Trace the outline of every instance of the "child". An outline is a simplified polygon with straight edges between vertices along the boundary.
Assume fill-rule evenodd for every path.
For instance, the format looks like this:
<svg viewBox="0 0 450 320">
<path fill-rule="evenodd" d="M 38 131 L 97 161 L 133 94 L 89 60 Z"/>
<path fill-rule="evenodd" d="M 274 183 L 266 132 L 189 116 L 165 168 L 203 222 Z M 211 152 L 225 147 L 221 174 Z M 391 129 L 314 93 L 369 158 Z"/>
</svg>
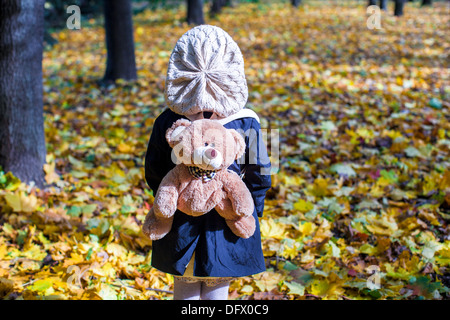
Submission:
<svg viewBox="0 0 450 320">
<path fill-rule="evenodd" d="M 245 161 L 235 161 L 228 169 L 240 174 L 251 194 L 255 205 L 254 217 L 257 225 L 255 233 L 248 240 L 238 237 L 229 229 L 224 220 L 215 210 L 198 217 L 192 217 L 179 211 L 175 213 L 171 231 L 161 239 L 152 242 L 152 266 L 162 271 L 174 275 L 174 299 L 185 300 L 191 299 L 224 300 L 228 298 L 229 283 L 232 278 L 251 275 L 265 271 L 265 265 L 262 251 L 258 217 L 262 216 L 266 192 L 271 187 L 270 164 L 266 148 L 263 143 L 259 119 L 253 111 L 243 108 L 249 96 L 244 71 L 244 61 L 238 46 L 227 33 L 218 27 L 203 25 L 191 29 L 179 39 L 171 55 L 168 68 L 165 91 L 165 97 L 168 108 L 155 120 L 145 159 L 145 179 L 155 195 L 164 176 L 175 166 L 171 158 L 171 149 L 165 138 L 166 132 L 177 119 L 186 118 L 192 121 L 207 118 L 219 121 L 228 129 L 235 129 L 245 134 L 246 149 Z"/>
</svg>

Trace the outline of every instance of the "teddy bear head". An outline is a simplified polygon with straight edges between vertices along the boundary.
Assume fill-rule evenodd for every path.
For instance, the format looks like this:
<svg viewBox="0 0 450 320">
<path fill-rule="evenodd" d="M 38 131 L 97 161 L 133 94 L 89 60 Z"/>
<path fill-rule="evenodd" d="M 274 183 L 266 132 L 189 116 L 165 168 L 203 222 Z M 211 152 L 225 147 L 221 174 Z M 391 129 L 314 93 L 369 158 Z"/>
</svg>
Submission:
<svg viewBox="0 0 450 320">
<path fill-rule="evenodd" d="M 205 170 L 211 170 L 215 171 L 228 168 L 233 162 L 241 157 L 245 151 L 245 142 L 242 136 L 235 130 L 231 129 L 227 129 L 221 124 L 216 121 L 207 119 L 192 121 L 184 119 L 180 119 L 173 124 L 166 132 L 166 138 L 169 144 L 172 148 L 172 161 L 177 164 L 182 163 L 188 166 L 195 166 Z"/>
</svg>

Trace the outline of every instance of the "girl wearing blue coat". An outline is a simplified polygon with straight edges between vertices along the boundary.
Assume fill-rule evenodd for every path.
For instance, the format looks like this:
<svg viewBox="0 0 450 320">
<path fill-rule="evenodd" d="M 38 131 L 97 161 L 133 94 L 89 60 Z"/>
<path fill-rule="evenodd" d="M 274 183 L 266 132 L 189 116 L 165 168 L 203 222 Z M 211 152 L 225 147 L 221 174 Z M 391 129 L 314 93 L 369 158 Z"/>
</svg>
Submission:
<svg viewBox="0 0 450 320">
<path fill-rule="evenodd" d="M 228 129 L 234 129 L 243 134 L 246 144 L 245 161 L 235 161 L 228 169 L 240 174 L 251 194 L 256 206 L 253 215 L 256 221 L 256 232 L 248 239 L 238 237 L 229 229 L 224 219 L 214 210 L 198 217 L 192 217 L 178 210 L 175 214 L 171 231 L 161 239 L 152 242 L 152 266 L 162 271 L 174 275 L 174 299 L 223 299 L 227 299 L 228 295 L 229 282 L 232 278 L 251 275 L 265 271 L 258 219 L 263 214 L 265 194 L 271 185 L 270 172 L 270 163 L 263 140 L 258 116 L 252 111 L 244 108 L 248 95 L 248 91 L 244 71 L 243 57 L 237 45 L 226 32 L 216 26 L 203 25 L 190 30 L 179 39 L 170 58 L 166 81 L 165 96 L 168 108 L 155 120 L 145 159 L 145 179 L 155 195 L 163 178 L 175 165 L 171 159 L 171 149 L 164 135 L 176 120 L 184 118 L 193 121 L 205 118 L 219 121 Z"/>
</svg>

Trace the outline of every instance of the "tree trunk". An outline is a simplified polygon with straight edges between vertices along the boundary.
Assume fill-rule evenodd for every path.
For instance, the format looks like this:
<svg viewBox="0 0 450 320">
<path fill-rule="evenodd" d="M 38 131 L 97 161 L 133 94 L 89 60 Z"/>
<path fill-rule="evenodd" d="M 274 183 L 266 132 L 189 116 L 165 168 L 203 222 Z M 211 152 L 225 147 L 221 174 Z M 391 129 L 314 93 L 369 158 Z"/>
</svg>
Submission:
<svg viewBox="0 0 450 320">
<path fill-rule="evenodd" d="M 395 16 L 403 16 L 403 9 L 405 0 L 395 0 L 395 4 L 394 13 Z"/>
<path fill-rule="evenodd" d="M 203 24 L 205 23 L 204 19 L 203 8 L 203 0 L 187 0 L 187 20 L 188 24 L 199 25 Z"/>
<path fill-rule="evenodd" d="M 291 2 L 292 6 L 297 7 L 301 4 L 301 0 L 291 0 Z"/>
<path fill-rule="evenodd" d="M 24 182 L 29 183 L 33 181 L 41 188 L 44 184 L 44 175 L 43 166 L 46 154 L 43 113 L 43 94 L 42 69 L 44 26 L 44 0 L 2 0 L 0 15 L 0 149 L 0 164 L 5 172 L 10 171 Z"/>
<path fill-rule="evenodd" d="M 220 13 L 223 7 L 224 5 L 225 7 L 225 0 L 213 0 L 212 3 L 210 12 L 211 16 L 214 16 Z"/>
<path fill-rule="evenodd" d="M 432 4 L 432 0 L 422 0 L 421 5 L 422 6 L 431 6 Z"/>
<path fill-rule="evenodd" d="M 386 12 L 387 8 L 387 2 L 389 1 L 385 0 L 381 0 L 379 1 L 380 7 L 381 10 L 385 10 Z"/>
<path fill-rule="evenodd" d="M 114 81 L 118 79 L 131 80 L 135 80 L 137 77 L 135 57 L 135 53 L 132 16 L 131 0 L 104 0 L 104 10 L 107 52 L 107 63 L 106 70 L 103 81 Z"/>
<path fill-rule="evenodd" d="M 369 0 L 368 2 L 368 6 L 377 5 L 377 0 Z"/>
</svg>

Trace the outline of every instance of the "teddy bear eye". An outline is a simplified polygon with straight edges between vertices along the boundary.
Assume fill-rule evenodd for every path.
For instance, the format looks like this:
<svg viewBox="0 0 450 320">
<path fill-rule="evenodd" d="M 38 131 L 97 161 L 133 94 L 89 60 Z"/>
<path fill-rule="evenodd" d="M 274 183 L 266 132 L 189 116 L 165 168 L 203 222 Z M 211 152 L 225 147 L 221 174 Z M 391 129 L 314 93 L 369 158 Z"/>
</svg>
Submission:
<svg viewBox="0 0 450 320">
<path fill-rule="evenodd" d="M 214 145 L 216 144 L 212 143 L 209 145 L 213 148 L 216 146 Z"/>
<path fill-rule="evenodd" d="M 204 142 L 206 143 L 203 145 L 208 146 L 208 143 Z"/>
</svg>

